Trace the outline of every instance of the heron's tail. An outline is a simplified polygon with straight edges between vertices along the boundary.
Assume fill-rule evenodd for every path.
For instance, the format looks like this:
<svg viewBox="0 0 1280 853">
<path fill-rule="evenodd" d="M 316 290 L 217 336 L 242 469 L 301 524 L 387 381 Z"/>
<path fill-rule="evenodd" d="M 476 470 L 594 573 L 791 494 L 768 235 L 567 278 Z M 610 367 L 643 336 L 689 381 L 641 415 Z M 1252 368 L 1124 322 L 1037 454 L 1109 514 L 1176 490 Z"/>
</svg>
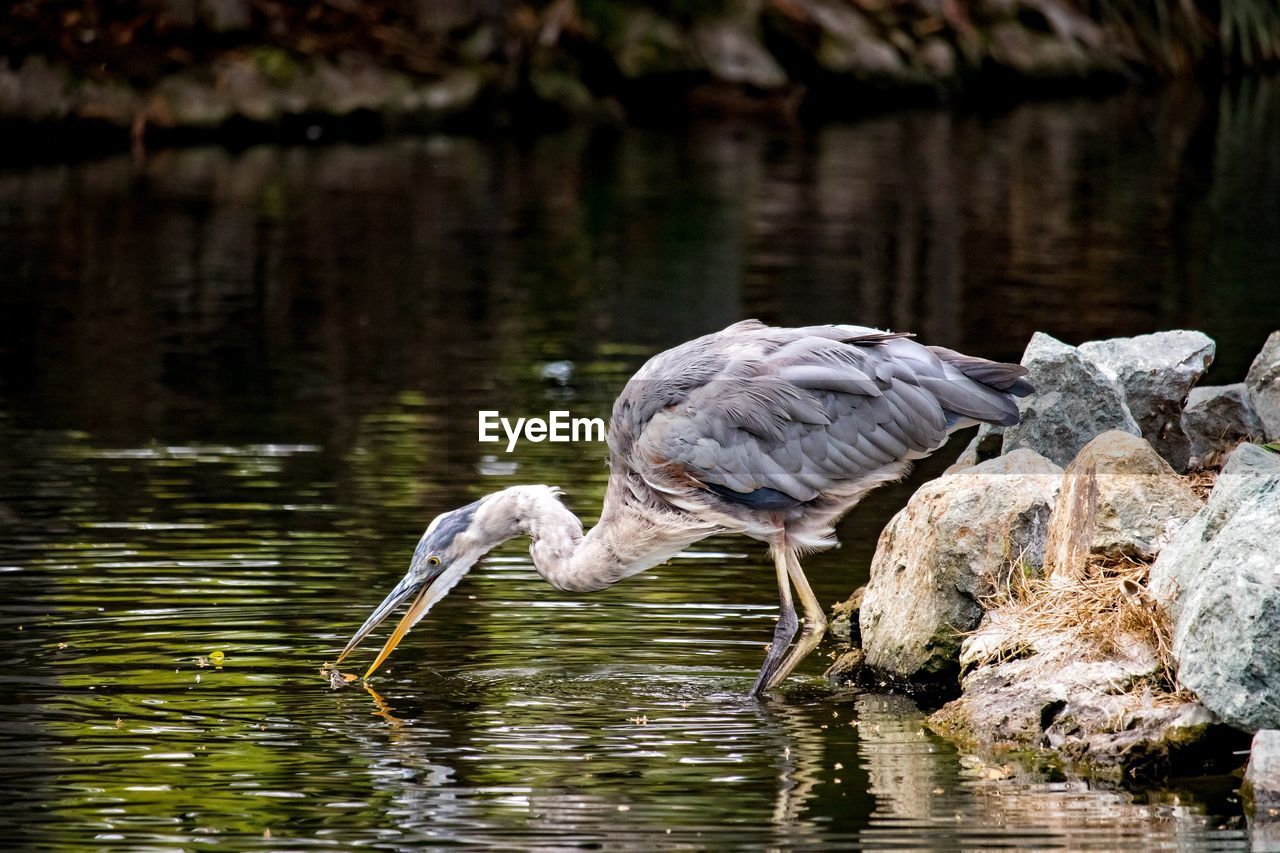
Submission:
<svg viewBox="0 0 1280 853">
<path fill-rule="evenodd" d="M 944 362 L 953 366 L 969 378 L 993 389 L 1009 393 L 1017 397 L 1026 397 L 1034 391 L 1034 387 L 1024 378 L 1029 370 L 1023 365 L 993 361 L 960 353 L 944 347 L 930 346 L 928 348 Z"/>
<path fill-rule="evenodd" d="M 1025 378 L 1028 369 L 1022 365 L 998 362 L 963 354 L 943 347 L 929 346 L 930 350 L 947 366 L 959 374 L 951 373 L 952 378 L 942 384 L 933 383 L 931 389 L 947 411 L 956 414 L 956 428 L 966 425 L 965 418 L 1009 427 L 1019 421 L 1019 411 L 1013 397 L 1024 397 L 1034 392 L 1034 387 Z"/>
</svg>

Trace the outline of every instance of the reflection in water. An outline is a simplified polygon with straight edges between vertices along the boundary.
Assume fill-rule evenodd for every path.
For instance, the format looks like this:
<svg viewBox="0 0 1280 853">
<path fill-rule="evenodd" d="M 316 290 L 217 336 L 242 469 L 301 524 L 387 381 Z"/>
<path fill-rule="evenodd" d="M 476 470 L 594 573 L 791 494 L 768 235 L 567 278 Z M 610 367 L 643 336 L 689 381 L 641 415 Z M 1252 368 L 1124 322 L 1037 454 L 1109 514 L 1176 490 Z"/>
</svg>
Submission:
<svg viewBox="0 0 1280 853">
<path fill-rule="evenodd" d="M 996 825 L 1005 828 L 1021 847 L 1067 846 L 1076 849 L 1198 847 L 1212 837 L 1215 844 L 1248 846 L 1243 831 L 1221 827 L 1184 794 L 1171 793 L 1167 802 L 1140 803 L 1131 793 L 1078 781 L 1052 780 L 1053 773 L 1031 772 L 1014 760 L 1007 764 L 991 764 L 975 756 L 956 755 L 952 747 L 924 729 L 924 714 L 906 697 L 869 695 L 857 698 L 859 736 L 876 806 L 859 838 L 868 847 L 889 846 L 905 835 L 931 839 L 931 844 L 942 847 L 980 847 Z"/>
<path fill-rule="evenodd" d="M 568 597 L 541 582 L 518 543 L 494 552 L 414 632 L 370 689 L 330 689 L 318 672 L 402 568 L 432 514 L 516 481 L 558 483 L 589 520 L 607 478 L 602 449 L 527 443 L 510 455 L 475 441 L 477 408 L 525 416 L 568 406 L 578 417 L 604 416 L 625 378 L 654 350 L 747 316 L 788 324 L 842 319 L 917 330 L 933 342 L 995 357 L 1016 357 L 1032 328 L 1074 339 L 1187 324 L 1219 337 L 1218 379 L 1237 379 L 1280 310 L 1262 295 L 1278 265 L 1274 137 L 1280 88 L 1247 84 L 1217 105 L 1193 97 L 1031 105 L 997 116 L 913 112 L 803 135 L 715 124 L 678 137 L 637 131 L 576 131 L 522 143 L 441 137 L 360 148 L 171 151 L 149 158 L 0 172 L 0 675 L 0 821 L 15 845 L 189 847 L 205 843 L 405 847 L 438 840 L 499 846 L 770 847 L 1243 844 L 1232 780 L 1209 780 L 1189 789 L 1134 794 L 973 761 L 922 730 L 920 711 L 900 697 L 827 693 L 810 674 L 764 705 L 745 700 L 775 615 L 770 567 L 752 542 L 709 540 L 685 557 L 596 596 Z M 905 484 L 880 491 L 842 525 L 844 547 L 811 560 L 817 594 L 833 602 L 862 582 L 879 529 L 916 483 L 948 464 L 947 450 Z"/>
</svg>

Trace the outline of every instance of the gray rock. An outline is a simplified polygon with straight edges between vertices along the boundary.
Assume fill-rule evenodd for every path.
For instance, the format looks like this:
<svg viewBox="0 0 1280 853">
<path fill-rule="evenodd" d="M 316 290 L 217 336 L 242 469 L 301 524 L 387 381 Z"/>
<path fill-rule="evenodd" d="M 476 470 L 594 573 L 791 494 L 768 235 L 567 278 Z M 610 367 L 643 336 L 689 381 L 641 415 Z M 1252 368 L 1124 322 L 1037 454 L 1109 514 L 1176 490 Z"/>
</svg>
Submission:
<svg viewBox="0 0 1280 853">
<path fill-rule="evenodd" d="M 1178 662 L 1180 682 L 1196 693 L 1203 703 L 1230 724 L 1247 731 L 1280 726 L 1280 455 L 1251 444 L 1243 444 L 1235 451 L 1219 476 L 1206 506 L 1172 538 L 1151 568 L 1149 589 L 1167 606 L 1174 623 L 1172 650 Z"/>
<path fill-rule="evenodd" d="M 816 57 L 819 64 L 826 71 L 862 79 L 875 79 L 900 78 L 907 72 L 906 66 L 899 51 L 877 35 L 870 23 L 854 5 L 828 0 L 797 0 L 796 6 L 804 11 L 817 25 L 822 33 Z"/>
<path fill-rule="evenodd" d="M 693 38 L 706 66 L 714 76 L 726 82 L 753 86 L 765 90 L 783 88 L 788 82 L 787 75 L 747 23 L 737 19 L 722 19 L 699 23 L 694 29 Z"/>
<path fill-rule="evenodd" d="M 1263 439 L 1264 428 L 1254 409 L 1244 382 L 1230 385 L 1197 387 L 1190 391 L 1182 417 L 1183 430 L 1189 441 L 1190 458 L 1189 468 L 1196 470 L 1221 467 L 1233 449 L 1242 442 Z"/>
<path fill-rule="evenodd" d="M 216 90 L 212 82 L 195 73 L 184 73 L 163 78 L 152 91 L 147 104 L 147 117 L 149 123 L 162 127 L 184 127 L 207 128 L 217 127 L 232 116 L 232 108 L 228 99 Z"/>
<path fill-rule="evenodd" d="M 403 103 L 406 112 L 425 115 L 429 118 L 440 119 L 463 112 L 473 106 L 483 91 L 485 80 L 479 72 L 464 69 L 455 71 L 436 81 L 416 88 L 404 96 Z"/>
<path fill-rule="evenodd" d="M 1088 342 L 1080 345 L 1079 350 L 1098 365 L 1106 375 L 1121 387 L 1128 407 L 1147 441 L 1178 471 L 1186 471 L 1190 454 L 1188 439 L 1182 428 L 1182 412 L 1189 392 L 1213 361 L 1215 345 L 1212 339 L 1197 331 L 1176 330 L 1132 337 Z"/>
<path fill-rule="evenodd" d="M 129 127 L 142 108 L 142 99 L 132 87 L 125 83 L 113 80 L 101 81 L 86 79 L 81 81 L 78 91 L 76 113 L 81 118 L 101 121 L 121 127 Z"/>
<path fill-rule="evenodd" d="M 205 25 L 215 32 L 223 33 L 247 30 L 251 23 L 251 0 L 199 0 L 199 16 Z"/>
<path fill-rule="evenodd" d="M 1104 48 L 1107 36 L 1098 23 L 1059 0 L 1021 0 L 1021 5 L 1032 8 L 1042 14 L 1055 34 L 1062 38 L 1078 42 L 1094 50 Z"/>
<path fill-rule="evenodd" d="M 947 81 L 955 79 L 958 63 L 955 49 L 946 41 L 940 38 L 929 38 L 924 41 L 919 48 L 917 57 L 920 64 L 932 78 L 938 81 Z"/>
<path fill-rule="evenodd" d="M 1091 530 L 1085 534 L 1090 553 L 1113 557 L 1123 556 L 1143 560 L 1153 559 L 1169 539 L 1201 509 L 1201 503 L 1182 477 L 1142 438 L 1122 431 L 1107 431 L 1088 443 L 1066 469 L 1064 479 L 1064 494 L 1069 481 L 1090 474 L 1096 478 L 1096 505 L 1087 526 Z M 1051 552 L 1054 542 L 1067 540 L 1079 525 L 1070 517 L 1073 507 L 1067 501 L 1059 501 L 1051 518 L 1048 536 Z"/>
<path fill-rule="evenodd" d="M 1061 466 L 1067 465 L 1090 440 L 1108 430 L 1117 429 L 1136 435 L 1142 434 L 1125 403 L 1121 389 L 1097 365 L 1078 350 L 1038 331 L 1028 344 L 1021 363 L 1029 369 L 1028 379 L 1036 389 L 1035 393 L 1018 401 L 1021 414 L 1020 424 L 1005 428 L 1002 452 L 1006 453 L 1019 448 L 1029 448 Z"/>
<path fill-rule="evenodd" d="M 1029 79 L 1067 79 L 1084 77 L 1097 68 L 1097 61 L 1081 43 L 1055 35 L 1036 32 L 1015 21 L 995 23 L 986 34 L 986 38 L 990 59 L 995 63 L 1006 67 Z"/>
<path fill-rule="evenodd" d="M 36 122 L 61 120 L 72 113 L 74 105 L 72 78 L 68 71 L 60 66 L 50 64 L 42 57 L 33 55 L 27 57 L 16 70 L 10 70 L 8 62 L 0 62 L 0 117 Z"/>
<path fill-rule="evenodd" d="M 1091 660 L 1082 649 L 1073 654 L 1035 655 L 978 668 L 964 679 L 962 695 L 929 718 L 930 728 L 968 747 L 1052 750 L 1068 764 L 1097 775 L 1125 778 L 1166 774 L 1182 753 L 1202 749 L 1206 738 L 1224 734 L 1212 712 L 1195 702 L 1170 703 L 1153 701 L 1144 691 L 1130 689 L 1136 682 L 1151 675 L 1156 665 L 1150 653 Z"/>
<path fill-rule="evenodd" d="M 1269 441 L 1280 441 L 1280 331 L 1276 331 L 1269 336 L 1262 349 L 1251 365 L 1245 381 L 1252 404 L 1264 428 L 1265 438 Z"/>
<path fill-rule="evenodd" d="M 998 580 L 1006 575 L 1012 562 L 1019 559 L 1035 567 L 1042 564 L 1048 519 L 1063 470 L 1032 451 L 1021 450 L 923 485 L 889 524 L 880 537 L 859 614 L 859 624 L 868 665 L 899 679 L 935 679 L 955 673 L 961 645 L 961 633 L 977 626 L 984 612 L 978 600 L 993 593 Z"/>
<path fill-rule="evenodd" d="M 1280 729 L 1262 729 L 1254 735 L 1242 790 L 1247 807 L 1253 818 L 1266 818 L 1280 822 Z"/>
<path fill-rule="evenodd" d="M 1254 736 L 1241 792 L 1249 825 L 1251 846 L 1255 850 L 1280 850 L 1280 729 L 1262 729 Z"/>
<path fill-rule="evenodd" d="M 609 41 L 612 54 L 620 71 L 625 78 L 634 80 L 648 76 L 700 70 L 704 67 L 691 40 L 681 27 L 649 10 L 639 6 L 628 6 L 625 19 L 618 31 Z"/>
<path fill-rule="evenodd" d="M 998 426 L 984 423 L 979 426 L 975 435 L 954 463 L 943 472 L 945 476 L 997 457 L 1001 455 L 1003 439 L 1003 428 Z"/>
</svg>

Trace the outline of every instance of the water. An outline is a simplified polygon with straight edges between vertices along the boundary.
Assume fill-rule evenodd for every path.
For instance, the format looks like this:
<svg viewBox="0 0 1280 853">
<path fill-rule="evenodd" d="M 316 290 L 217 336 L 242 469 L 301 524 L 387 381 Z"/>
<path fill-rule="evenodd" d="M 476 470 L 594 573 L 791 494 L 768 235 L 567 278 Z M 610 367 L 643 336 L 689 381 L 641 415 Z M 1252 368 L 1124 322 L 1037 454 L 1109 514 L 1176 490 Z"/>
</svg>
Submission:
<svg viewBox="0 0 1280 853">
<path fill-rule="evenodd" d="M 1280 325 L 1274 270 L 1280 267 L 1280 155 L 1274 147 L 1280 89 L 1252 84 L 1214 103 L 1195 94 L 1029 105 L 999 115 L 897 114 L 811 133 L 717 123 L 669 132 L 582 130 L 522 141 L 436 137 L 361 147 L 177 151 L 0 172 L 0 685 L 0 829 L 18 846 L 163 848 L 472 845 L 572 848 L 1124 847 L 1247 846 L 1233 778 L 1179 779 L 1152 790 L 1067 780 L 1054 769 L 963 754 L 922 727 L 924 711 L 903 697 L 832 692 L 821 685 L 825 648 L 772 700 L 745 699 L 776 613 L 771 570 L 754 542 L 726 537 L 599 595 L 569 596 L 542 583 L 517 543 L 494 552 L 409 637 L 368 688 L 331 689 L 319 671 L 401 574 L 418 534 L 435 513 L 514 482 L 558 483 L 584 518 L 596 513 L 607 474 L 600 447 L 523 443 L 513 455 L 475 441 L 477 409 L 603 417 L 622 382 L 651 352 L 750 315 L 785 324 L 841 320 L 917 330 L 928 342 L 1015 360 L 1032 329 L 1072 340 L 1182 326 L 1202 328 L 1219 339 L 1214 381 L 1238 380 L 1267 332 Z M 843 548 L 806 561 L 821 599 L 834 603 L 864 581 L 877 532 L 913 488 L 958 454 L 958 444 L 864 505 L 841 526 Z M 545 364 L 572 361 L 568 385 L 540 378 Z"/>
</svg>

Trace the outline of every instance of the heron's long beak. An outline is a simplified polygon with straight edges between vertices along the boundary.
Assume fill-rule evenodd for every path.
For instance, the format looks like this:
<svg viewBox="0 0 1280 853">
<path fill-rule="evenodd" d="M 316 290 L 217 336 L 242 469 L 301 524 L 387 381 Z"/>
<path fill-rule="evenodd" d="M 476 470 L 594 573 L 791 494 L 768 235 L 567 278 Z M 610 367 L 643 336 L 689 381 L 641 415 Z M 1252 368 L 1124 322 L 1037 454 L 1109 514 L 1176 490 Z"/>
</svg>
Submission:
<svg viewBox="0 0 1280 853">
<path fill-rule="evenodd" d="M 446 594 L 453 585 L 437 583 L 443 573 L 438 571 L 425 576 L 411 570 L 384 599 L 356 632 L 338 657 L 336 662 L 341 662 L 368 635 L 385 620 L 405 601 L 414 598 L 412 603 L 363 677 L 368 678 L 385 660 L 434 603 Z"/>
</svg>

